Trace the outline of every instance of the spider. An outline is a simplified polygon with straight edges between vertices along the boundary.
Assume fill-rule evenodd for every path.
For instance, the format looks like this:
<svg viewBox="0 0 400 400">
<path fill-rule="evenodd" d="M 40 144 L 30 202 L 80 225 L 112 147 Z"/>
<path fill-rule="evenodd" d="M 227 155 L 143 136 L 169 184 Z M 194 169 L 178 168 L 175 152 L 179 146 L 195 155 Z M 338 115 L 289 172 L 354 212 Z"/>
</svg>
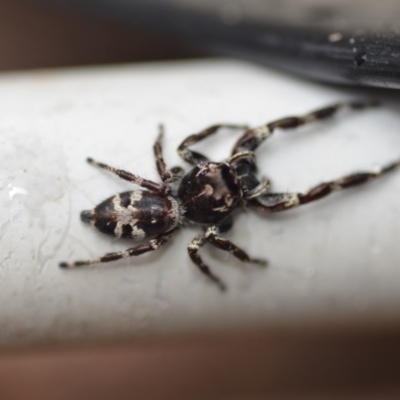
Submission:
<svg viewBox="0 0 400 400">
<path fill-rule="evenodd" d="M 290 129 L 312 122 L 330 117 L 345 107 L 355 110 L 376 106 L 376 102 L 356 102 L 337 103 L 298 117 L 288 117 L 253 128 L 231 124 L 217 124 L 186 138 L 177 149 L 181 158 L 193 167 L 186 175 L 181 167 L 167 169 L 162 152 L 163 127 L 159 126 L 159 135 L 153 147 L 157 170 L 162 182 L 157 183 L 128 172 L 88 158 L 89 163 L 106 170 L 144 189 L 123 192 L 107 199 L 91 210 L 83 211 L 80 216 L 83 221 L 91 224 L 101 232 L 121 238 L 130 238 L 134 240 L 149 239 L 146 243 L 135 246 L 123 251 L 108 253 L 99 258 L 86 261 L 78 261 L 71 263 L 60 263 L 61 268 L 70 268 L 108 262 L 156 250 L 168 242 L 173 234 L 186 222 L 197 224 L 203 226 L 203 233 L 192 240 L 187 247 L 190 258 L 199 269 L 204 274 L 222 290 L 226 290 L 226 285 L 203 261 L 199 253 L 200 249 L 205 243 L 209 243 L 222 250 L 230 253 L 241 261 L 264 266 L 268 263 L 264 260 L 250 257 L 247 253 L 222 235 L 232 228 L 235 211 L 251 208 L 266 213 L 284 211 L 322 198 L 335 191 L 352 187 L 372 180 L 400 166 L 400 160 L 391 163 L 374 172 L 362 172 L 354 173 L 338 179 L 319 184 L 305 193 L 273 193 L 269 191 L 270 183 L 269 179 L 261 180 L 257 177 L 257 166 L 254 152 L 262 142 L 270 137 L 276 129 Z M 222 128 L 245 130 L 234 146 L 230 158 L 224 162 L 209 161 L 206 156 L 190 149 L 191 146 L 217 132 Z"/>
</svg>

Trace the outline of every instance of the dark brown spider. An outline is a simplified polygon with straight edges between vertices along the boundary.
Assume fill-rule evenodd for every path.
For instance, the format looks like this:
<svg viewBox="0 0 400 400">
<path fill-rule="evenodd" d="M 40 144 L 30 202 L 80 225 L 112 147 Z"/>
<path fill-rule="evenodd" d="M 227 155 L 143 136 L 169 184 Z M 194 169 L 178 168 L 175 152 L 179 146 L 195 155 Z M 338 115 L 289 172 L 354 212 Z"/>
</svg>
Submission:
<svg viewBox="0 0 400 400">
<path fill-rule="evenodd" d="M 102 232 L 121 238 L 130 238 L 139 240 L 151 238 L 148 242 L 120 252 L 109 253 L 97 259 L 67 263 L 60 263 L 60 267 L 69 268 L 112 261 L 153 251 L 168 242 L 172 235 L 185 222 L 197 223 L 204 227 L 204 233 L 193 239 L 188 246 L 189 256 L 197 267 L 223 291 L 226 287 L 222 280 L 212 272 L 199 255 L 199 250 L 207 241 L 221 250 L 227 251 L 242 261 L 265 266 L 266 261 L 249 257 L 246 252 L 221 235 L 229 230 L 233 225 L 232 216 L 234 211 L 248 207 L 264 212 L 274 212 L 286 210 L 317 200 L 335 191 L 355 186 L 373 179 L 400 166 L 400 161 L 393 162 L 375 172 L 363 172 L 355 173 L 333 181 L 321 183 L 305 193 L 270 193 L 268 180 L 260 182 L 258 178 L 254 152 L 262 142 L 270 137 L 276 129 L 290 129 L 318 120 L 328 118 L 344 107 L 357 110 L 376 105 L 376 102 L 350 102 L 331 105 L 300 117 L 288 117 L 251 129 L 240 125 L 222 124 L 214 125 L 185 139 L 178 148 L 178 152 L 182 159 L 194 167 L 185 175 L 179 166 L 168 171 L 162 153 L 163 128 L 160 126 L 160 133 L 154 145 L 154 151 L 157 169 L 163 183 L 150 181 L 123 170 L 117 169 L 89 158 L 87 161 L 145 189 L 124 192 L 111 197 L 89 211 L 83 211 L 80 216 L 84 222 L 90 223 Z M 202 154 L 192 151 L 189 147 L 215 133 L 221 128 L 240 129 L 246 130 L 234 146 L 231 157 L 225 162 L 211 162 Z"/>
</svg>

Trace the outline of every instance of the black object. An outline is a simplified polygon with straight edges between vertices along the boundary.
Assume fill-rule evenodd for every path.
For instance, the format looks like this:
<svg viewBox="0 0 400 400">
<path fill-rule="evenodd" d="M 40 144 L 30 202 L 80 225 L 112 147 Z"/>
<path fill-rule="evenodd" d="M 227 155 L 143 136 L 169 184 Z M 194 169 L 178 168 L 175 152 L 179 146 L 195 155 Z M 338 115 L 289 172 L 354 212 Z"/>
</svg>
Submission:
<svg viewBox="0 0 400 400">
<path fill-rule="evenodd" d="M 370 1 L 366 0 L 328 0 L 322 1 L 306 0 L 170 0 L 53 0 L 52 2 L 64 3 L 91 12 L 122 20 L 154 30 L 172 35 L 215 52 L 242 57 L 310 78 L 329 82 L 392 88 L 400 88 L 400 37 L 399 33 L 400 3 L 395 0 Z"/>
</svg>

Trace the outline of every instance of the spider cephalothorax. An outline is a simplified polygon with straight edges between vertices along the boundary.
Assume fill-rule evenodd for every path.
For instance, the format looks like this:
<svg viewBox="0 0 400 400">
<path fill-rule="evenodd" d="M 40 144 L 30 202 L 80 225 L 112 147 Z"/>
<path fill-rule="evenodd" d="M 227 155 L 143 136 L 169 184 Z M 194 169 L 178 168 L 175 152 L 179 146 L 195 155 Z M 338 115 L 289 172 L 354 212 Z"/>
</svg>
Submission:
<svg viewBox="0 0 400 400">
<path fill-rule="evenodd" d="M 362 109 L 369 106 L 375 106 L 375 102 L 352 102 L 335 104 L 299 117 L 288 117 L 251 129 L 241 125 L 219 124 L 186 138 L 178 148 L 178 153 L 185 161 L 193 166 L 191 170 L 185 174 L 179 166 L 168 171 L 163 157 L 161 144 L 163 133 L 162 126 L 154 148 L 157 170 L 163 183 L 150 181 L 123 170 L 117 169 L 89 158 L 88 162 L 114 173 L 120 177 L 145 189 L 120 193 L 102 202 L 92 210 L 82 212 L 81 217 L 84 222 L 90 223 L 102 232 L 121 238 L 130 238 L 134 240 L 150 239 L 145 243 L 120 252 L 109 253 L 98 259 L 59 264 L 64 268 L 68 268 L 111 261 L 131 256 L 135 256 L 157 249 L 169 240 L 171 236 L 186 221 L 199 224 L 203 227 L 203 233 L 191 241 L 187 249 L 192 260 L 198 268 L 224 291 L 226 285 L 203 262 L 198 250 L 207 242 L 222 250 L 227 251 L 242 261 L 266 266 L 265 260 L 250 258 L 246 252 L 221 235 L 233 227 L 233 212 L 247 207 L 264 212 L 275 212 L 289 209 L 322 198 L 334 191 L 351 187 L 371 180 L 400 166 L 400 161 L 393 162 L 377 171 L 354 173 L 339 179 L 317 185 L 306 193 L 269 193 L 269 180 L 258 180 L 254 151 L 263 141 L 272 135 L 275 129 L 290 129 L 313 121 L 330 117 L 338 110 L 346 106 L 353 109 Z M 217 132 L 221 128 L 241 129 L 245 131 L 234 146 L 231 157 L 225 162 L 211 162 L 203 155 L 193 151 L 188 147 Z"/>
</svg>

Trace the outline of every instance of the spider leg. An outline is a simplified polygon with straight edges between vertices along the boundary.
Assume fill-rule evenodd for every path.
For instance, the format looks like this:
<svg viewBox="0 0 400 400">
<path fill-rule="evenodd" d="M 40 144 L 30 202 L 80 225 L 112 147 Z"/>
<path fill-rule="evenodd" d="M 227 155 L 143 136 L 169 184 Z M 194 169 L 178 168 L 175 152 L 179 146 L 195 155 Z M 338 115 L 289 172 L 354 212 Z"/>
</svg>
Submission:
<svg viewBox="0 0 400 400">
<path fill-rule="evenodd" d="M 82 261 L 77 261 L 70 263 L 63 262 L 58 265 L 62 268 L 72 268 L 89 265 L 93 264 L 104 263 L 121 259 L 133 256 L 137 256 L 142 254 L 156 250 L 161 246 L 168 242 L 171 236 L 169 232 L 169 234 L 163 235 L 155 239 L 151 239 L 148 243 L 139 245 L 135 247 L 130 248 L 124 251 L 108 253 L 103 256 L 99 258 L 90 260 Z"/>
<path fill-rule="evenodd" d="M 244 198 L 247 200 L 259 197 L 269 191 L 271 184 L 269 179 L 265 178 L 262 182 L 253 189 L 249 190 L 248 191 L 244 193 Z"/>
<path fill-rule="evenodd" d="M 259 181 L 256 175 L 257 169 L 255 153 L 251 151 L 243 151 L 232 155 L 228 162 L 235 170 L 241 182 L 243 188 L 244 194 L 245 199 L 249 199 L 260 196 L 269 190 L 270 186 L 270 182 L 267 178 L 262 182 Z"/>
<path fill-rule="evenodd" d="M 185 170 L 182 167 L 178 166 L 174 166 L 176 167 L 172 167 L 170 170 L 171 173 L 177 176 L 178 179 L 184 175 L 185 174 Z"/>
<path fill-rule="evenodd" d="M 193 262 L 200 270 L 204 274 L 212 281 L 217 284 L 221 291 L 226 291 L 226 286 L 224 282 L 210 270 L 210 268 L 204 263 L 202 259 L 198 253 L 199 249 L 205 244 L 205 240 L 204 236 L 200 236 L 195 238 L 189 243 L 188 248 L 188 252 L 190 257 Z"/>
<path fill-rule="evenodd" d="M 238 259 L 244 262 L 252 263 L 257 264 L 263 266 L 267 266 L 267 261 L 260 259 L 250 258 L 248 254 L 243 250 L 237 246 L 227 239 L 220 236 L 221 232 L 220 228 L 216 225 L 214 225 L 209 227 L 206 231 L 205 235 L 205 239 L 210 243 L 221 250 L 230 252 L 234 256 Z"/>
<path fill-rule="evenodd" d="M 355 102 L 341 103 L 337 103 L 327 107 L 319 109 L 301 116 L 295 116 L 283 118 L 264 125 L 259 126 L 255 128 L 249 129 L 240 137 L 233 148 L 232 155 L 244 151 L 254 151 L 262 142 L 270 137 L 277 128 L 282 129 L 291 129 L 309 123 L 331 117 L 338 111 L 346 107 L 355 110 L 360 110 L 369 107 L 377 106 L 379 104 L 375 101 L 365 102 L 353 101 Z"/>
<path fill-rule="evenodd" d="M 246 150 L 232 155 L 228 162 L 233 166 L 235 166 L 242 163 L 242 162 L 246 162 L 247 163 L 255 168 L 256 168 L 256 157 L 254 152 Z"/>
<path fill-rule="evenodd" d="M 336 191 L 353 187 L 373 180 L 395 169 L 400 166 L 400 160 L 389 164 L 375 172 L 364 172 L 354 173 L 336 180 L 319 184 L 305 193 L 270 193 L 249 201 L 249 205 L 261 211 L 274 212 L 285 210 L 320 199 Z"/>
<path fill-rule="evenodd" d="M 170 188 L 166 185 L 161 184 L 142 178 L 139 176 L 131 173 L 124 170 L 115 168 L 106 164 L 96 161 L 91 158 L 88 158 L 87 161 L 91 164 L 106 170 L 129 182 L 136 184 L 153 192 L 158 193 L 167 194 L 170 192 Z"/>
<path fill-rule="evenodd" d="M 182 159 L 190 164 L 195 165 L 202 161 L 208 161 L 207 157 L 197 152 L 192 151 L 188 147 L 204 139 L 213 134 L 222 128 L 235 129 L 243 130 L 249 128 L 245 125 L 227 124 L 218 124 L 210 127 L 196 134 L 191 135 L 182 142 L 178 148 L 178 153 Z"/>
<path fill-rule="evenodd" d="M 162 141 L 164 134 L 164 126 L 160 124 L 159 127 L 159 134 L 153 148 L 154 153 L 156 161 L 156 165 L 158 173 L 164 183 L 171 183 L 179 179 L 180 175 L 183 173 L 183 169 L 179 167 L 175 167 L 170 170 L 167 169 L 165 161 L 163 156 L 162 149 Z"/>
</svg>

